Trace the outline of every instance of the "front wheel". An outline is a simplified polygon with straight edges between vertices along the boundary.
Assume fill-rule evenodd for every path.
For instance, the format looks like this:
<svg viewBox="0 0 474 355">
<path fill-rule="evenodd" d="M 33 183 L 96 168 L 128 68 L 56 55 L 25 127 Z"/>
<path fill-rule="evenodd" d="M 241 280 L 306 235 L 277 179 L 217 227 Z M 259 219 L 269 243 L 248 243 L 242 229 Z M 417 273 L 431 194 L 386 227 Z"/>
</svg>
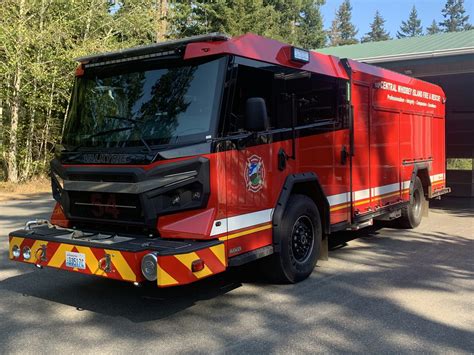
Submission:
<svg viewBox="0 0 474 355">
<path fill-rule="evenodd" d="M 267 272 L 275 281 L 285 283 L 295 283 L 305 279 L 311 274 L 316 264 L 319 253 L 322 236 L 322 228 L 320 216 L 318 209 L 313 200 L 304 195 L 292 195 L 289 200 L 282 219 L 281 225 L 275 231 L 280 242 L 281 250 L 270 257 Z"/>
<path fill-rule="evenodd" d="M 411 195 L 409 204 L 402 209 L 402 216 L 398 219 L 398 223 L 400 227 L 407 229 L 413 229 L 417 227 L 421 222 L 423 214 L 423 207 L 425 202 L 425 198 L 422 184 L 420 178 L 416 177 Z"/>
</svg>

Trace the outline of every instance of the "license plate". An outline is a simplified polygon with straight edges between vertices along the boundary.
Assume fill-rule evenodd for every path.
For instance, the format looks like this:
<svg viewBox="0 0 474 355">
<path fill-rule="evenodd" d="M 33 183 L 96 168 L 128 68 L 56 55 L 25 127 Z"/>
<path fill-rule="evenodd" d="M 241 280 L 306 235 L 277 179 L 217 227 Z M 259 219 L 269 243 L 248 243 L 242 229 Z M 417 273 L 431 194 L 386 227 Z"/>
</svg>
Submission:
<svg viewBox="0 0 474 355">
<path fill-rule="evenodd" d="M 86 265 L 85 254 L 81 253 L 71 252 L 66 252 L 66 260 L 65 265 L 68 267 L 82 269 L 86 269 Z"/>
</svg>

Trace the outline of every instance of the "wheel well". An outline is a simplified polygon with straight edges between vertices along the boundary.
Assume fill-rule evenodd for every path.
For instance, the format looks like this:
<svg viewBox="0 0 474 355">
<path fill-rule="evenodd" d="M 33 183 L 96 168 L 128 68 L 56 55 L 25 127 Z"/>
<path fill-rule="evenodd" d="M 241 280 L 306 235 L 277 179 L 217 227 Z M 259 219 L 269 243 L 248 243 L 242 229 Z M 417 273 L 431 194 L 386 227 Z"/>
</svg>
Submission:
<svg viewBox="0 0 474 355">
<path fill-rule="evenodd" d="M 318 183 L 315 181 L 304 182 L 296 183 L 291 190 L 291 194 L 300 194 L 305 195 L 312 199 L 316 205 L 321 216 L 321 221 L 323 228 L 324 233 L 326 236 L 329 232 L 329 212 L 329 205 L 327 199 Z"/>
<path fill-rule="evenodd" d="M 305 173 L 301 173 L 288 175 L 283 185 L 278 199 L 273 212 L 272 222 L 273 226 L 273 245 L 276 253 L 280 250 L 280 238 L 277 233 L 274 232 L 278 230 L 283 219 L 284 212 L 291 194 L 301 194 L 309 197 L 314 201 L 320 213 L 323 230 L 323 238 L 329 234 L 330 226 L 330 215 L 329 202 L 324 194 L 316 174 L 312 172 L 307 172 Z"/>
<path fill-rule="evenodd" d="M 424 196 L 428 198 L 429 196 L 429 187 L 431 186 L 431 182 L 430 177 L 428 171 L 428 169 L 424 168 L 420 169 L 418 169 L 416 173 L 416 176 L 420 178 L 422 184 Z"/>
</svg>

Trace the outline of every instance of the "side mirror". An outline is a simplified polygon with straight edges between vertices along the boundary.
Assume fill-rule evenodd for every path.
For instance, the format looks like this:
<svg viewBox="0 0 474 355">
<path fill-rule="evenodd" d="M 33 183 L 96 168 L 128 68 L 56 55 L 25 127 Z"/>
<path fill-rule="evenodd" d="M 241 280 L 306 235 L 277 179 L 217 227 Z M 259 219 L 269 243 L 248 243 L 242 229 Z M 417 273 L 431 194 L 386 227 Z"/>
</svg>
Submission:
<svg viewBox="0 0 474 355">
<path fill-rule="evenodd" d="M 247 99 L 246 104 L 245 127 L 246 130 L 252 132 L 265 131 L 269 129 L 269 122 L 267 114 L 266 105 L 265 100 L 260 97 L 254 97 Z"/>
</svg>

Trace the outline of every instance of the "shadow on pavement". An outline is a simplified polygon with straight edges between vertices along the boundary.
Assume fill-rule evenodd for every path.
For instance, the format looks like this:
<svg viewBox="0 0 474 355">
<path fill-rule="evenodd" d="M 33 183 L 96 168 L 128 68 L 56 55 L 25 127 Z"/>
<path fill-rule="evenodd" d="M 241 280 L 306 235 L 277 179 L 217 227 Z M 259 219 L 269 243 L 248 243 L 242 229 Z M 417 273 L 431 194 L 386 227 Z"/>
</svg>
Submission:
<svg viewBox="0 0 474 355">
<path fill-rule="evenodd" d="M 461 293 L 472 294 L 472 284 L 466 284 L 474 279 L 474 266 L 472 262 L 474 240 L 461 236 L 434 231 L 426 232 L 398 230 L 377 226 L 352 233 L 338 233 L 331 242 L 330 260 L 349 266 L 344 272 L 333 274 L 322 266 L 307 280 L 295 285 L 272 285 L 265 282 L 258 273 L 244 268 L 219 275 L 188 286 L 158 290 L 153 284 L 139 289 L 127 283 L 49 269 L 37 270 L 31 267 L 29 272 L 0 281 L 0 289 L 11 291 L 21 297 L 33 297 L 49 302 L 23 302 L 19 313 L 0 311 L 3 324 L 8 324 L 9 342 L 26 328 L 20 317 L 22 313 L 31 315 L 56 331 L 65 327 L 57 313 L 58 304 L 74 307 L 79 311 L 90 311 L 89 316 L 75 322 L 70 327 L 100 327 L 104 337 L 111 339 L 120 335 L 120 339 L 131 343 L 144 342 L 154 338 L 164 341 L 192 332 L 191 342 L 210 337 L 228 352 L 248 351 L 261 352 L 274 352 L 289 344 L 292 339 L 301 339 L 300 346 L 296 340 L 293 352 L 308 351 L 302 346 L 311 342 L 334 352 L 363 351 L 407 352 L 420 351 L 414 344 L 429 344 L 423 351 L 430 352 L 439 349 L 471 353 L 474 349 L 474 333 L 470 331 L 415 311 L 391 298 L 390 291 Z M 258 330 L 248 332 L 243 318 L 258 321 Z M 89 340 L 76 336 L 68 341 L 79 346 Z M 465 299 L 458 307 L 467 311 L 470 300 Z M 9 263 L 8 267 L 26 270 L 26 266 Z M 3 340 L 0 344 L 0 354 L 9 349 Z M 450 207 L 449 211 L 456 214 L 467 209 Z M 357 238 L 357 245 L 341 249 Z M 309 328 L 322 330 L 309 333 Z M 206 351 L 197 346 L 193 351 Z M 3 251 L 2 260 L 7 257 Z M 350 265 L 358 265 L 351 270 Z"/>
<path fill-rule="evenodd" d="M 462 197 L 454 197 L 444 196 L 439 200 L 434 199 L 430 201 L 430 209 L 435 210 L 440 210 L 444 212 L 449 213 L 461 217 L 474 217 L 474 198 Z"/>
<path fill-rule="evenodd" d="M 377 253 L 368 253 L 361 263 L 371 268 L 339 274 L 337 278 L 320 276 L 316 273 L 309 279 L 296 285 L 278 285 L 252 284 L 250 290 L 231 292 L 241 289 L 243 277 L 238 273 L 226 273 L 189 286 L 159 290 L 154 287 L 135 288 L 128 284 L 54 270 L 35 271 L 8 279 L 0 283 L 0 289 L 5 289 L 27 297 L 34 297 L 50 301 L 40 310 L 31 301 L 29 308 L 23 311 L 43 316 L 48 314 L 48 308 L 58 303 L 94 313 L 81 325 L 98 324 L 112 335 L 116 333 L 117 322 L 123 322 L 122 317 L 138 325 L 152 321 L 185 320 L 191 317 L 195 322 L 204 324 L 219 323 L 212 336 L 235 349 L 245 348 L 246 344 L 254 344 L 256 351 L 276 351 L 284 340 L 306 330 L 308 326 L 308 316 L 312 323 L 324 320 L 324 326 L 345 339 L 352 349 L 388 349 L 401 352 L 416 350 L 382 337 L 373 338 L 379 332 L 392 335 L 401 334 L 419 338 L 424 342 L 458 351 L 473 351 L 473 332 L 446 324 L 411 311 L 390 299 L 382 290 L 390 289 L 453 292 L 449 285 L 454 279 L 469 280 L 474 279 L 474 269 L 470 258 L 474 245 L 474 241 L 460 236 L 450 236 L 435 232 L 421 234 L 415 231 L 407 232 L 405 238 L 392 238 L 389 230 L 382 239 L 376 231 L 355 233 L 361 243 L 351 249 L 331 251 L 331 258 L 348 262 L 356 256 L 377 248 Z M 240 335 L 225 331 L 225 326 L 232 326 L 244 314 L 254 314 L 256 311 L 263 320 L 264 332 L 271 335 L 263 338 L 257 334 L 245 334 L 245 343 L 241 343 Z M 349 327 L 335 319 L 325 319 L 324 310 L 334 308 L 362 325 Z M 302 314 L 296 315 L 284 308 L 276 307 L 269 300 L 269 295 L 287 298 Z M 331 337 L 321 337 L 320 341 L 336 352 L 349 350 L 332 342 Z M 14 315 L 6 312 L 3 321 L 18 329 L 22 327 Z M 145 335 L 130 328 L 130 332 L 122 334 L 123 339 L 138 340 Z M 113 317 L 114 322 L 105 321 L 101 315 Z M 449 249 L 449 255 L 437 252 Z M 155 335 L 150 332 L 147 337 Z"/>
</svg>

